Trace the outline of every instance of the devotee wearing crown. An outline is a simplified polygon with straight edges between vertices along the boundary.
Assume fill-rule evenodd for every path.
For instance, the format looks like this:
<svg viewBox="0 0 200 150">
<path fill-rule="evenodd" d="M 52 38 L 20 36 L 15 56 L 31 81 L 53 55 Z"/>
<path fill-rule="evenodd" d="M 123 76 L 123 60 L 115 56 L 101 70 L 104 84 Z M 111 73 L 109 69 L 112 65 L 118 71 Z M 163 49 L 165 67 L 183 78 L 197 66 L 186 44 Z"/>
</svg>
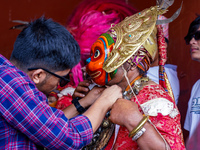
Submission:
<svg viewBox="0 0 200 150">
<path fill-rule="evenodd" d="M 180 122 L 180 114 L 174 100 L 173 94 L 163 67 L 166 61 L 166 51 L 162 27 L 157 20 L 158 15 L 163 14 L 166 10 L 165 4 L 168 4 L 172 2 L 167 2 L 159 7 L 157 6 L 146 9 L 132 16 L 128 17 L 123 21 L 110 28 L 107 32 L 102 34 L 93 45 L 91 49 L 91 56 L 87 61 L 86 71 L 91 77 L 94 82 L 102 86 L 106 85 L 109 86 L 116 84 L 120 86 L 124 92 L 123 93 L 123 99 L 118 99 L 116 103 L 112 107 L 109 118 L 112 122 L 122 126 L 116 126 L 115 130 L 108 142 L 96 142 L 96 148 L 103 149 L 144 149 L 185 149 Z M 160 80 L 159 85 L 152 81 L 146 76 L 146 72 L 154 58 L 155 54 L 157 50 L 159 50 Z M 102 137 L 110 136 L 111 133 L 106 134 Z M 109 121 L 110 126 L 113 124 Z"/>
<path fill-rule="evenodd" d="M 137 12 L 135 8 L 128 4 L 124 1 L 120 0 L 83 0 L 76 8 L 72 13 L 72 15 L 67 19 L 66 27 L 70 32 L 78 43 L 80 47 L 81 52 L 81 61 L 74 67 L 70 71 L 70 82 L 66 86 L 62 87 L 58 87 L 57 91 L 58 93 L 53 92 L 49 95 L 49 99 L 53 98 L 53 101 L 58 100 L 54 103 L 56 108 L 63 109 L 70 105 L 73 98 L 78 97 L 84 97 L 86 93 L 81 93 L 76 95 L 73 95 L 75 89 L 81 80 L 82 82 L 86 75 L 85 68 L 86 64 L 86 60 L 90 55 L 90 50 L 92 45 L 102 33 L 104 33 L 110 28 L 111 24 L 116 24 L 120 22 L 126 18 L 124 17 L 130 16 Z M 84 87 L 85 91 L 88 94 L 89 89 Z M 91 84 L 90 87 L 91 87 L 95 84 Z"/>
</svg>

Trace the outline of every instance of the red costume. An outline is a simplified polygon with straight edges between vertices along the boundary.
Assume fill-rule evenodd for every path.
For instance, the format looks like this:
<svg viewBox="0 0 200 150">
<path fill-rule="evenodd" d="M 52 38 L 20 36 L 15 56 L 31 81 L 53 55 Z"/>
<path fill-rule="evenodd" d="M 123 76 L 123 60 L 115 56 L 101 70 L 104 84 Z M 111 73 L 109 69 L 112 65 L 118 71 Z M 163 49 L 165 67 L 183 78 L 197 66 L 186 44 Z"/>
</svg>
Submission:
<svg viewBox="0 0 200 150">
<path fill-rule="evenodd" d="M 172 149 L 176 150 L 181 149 L 185 149 L 182 139 L 182 132 L 180 122 L 180 114 L 174 101 L 164 89 L 159 85 L 149 85 L 151 86 L 146 86 L 141 90 L 137 96 L 137 98 L 144 110 L 147 110 L 146 113 L 151 121 L 155 126 L 158 130 L 161 133 Z M 138 149 L 137 143 L 130 138 L 128 137 L 129 133 L 129 131 L 124 127 L 120 127 L 115 144 L 113 145 L 114 149 L 123 150 L 127 149 L 128 150 L 134 150 Z M 106 148 L 106 150 L 108 150 L 112 148 L 114 137 L 117 136 L 113 134 L 113 135 Z M 137 102 L 134 96 L 131 100 L 137 103 Z M 138 106 L 141 111 L 141 113 L 143 113 L 139 106 L 138 104 Z"/>
<path fill-rule="evenodd" d="M 162 31 L 161 25 L 156 25 L 158 16 L 164 12 L 164 9 L 159 9 L 163 7 L 159 7 L 155 6 L 144 10 L 132 16 L 128 17 L 123 21 L 110 28 L 107 32 L 99 37 L 92 47 L 91 56 L 87 61 L 88 63 L 86 68 L 88 73 L 97 84 L 104 85 L 115 77 L 115 72 L 117 75 L 118 68 L 127 63 L 131 66 L 136 66 L 140 75 L 133 80 L 126 83 L 132 85 L 131 90 L 125 90 L 123 95 L 125 99 L 130 99 L 138 104 L 139 111 L 146 116 L 149 116 L 149 120 L 151 124 L 163 139 L 169 146 L 170 148 L 175 150 L 180 149 L 185 149 L 180 122 L 180 114 L 173 98 L 170 92 L 171 91 L 163 66 L 166 61 L 166 48 L 164 42 L 164 37 Z M 139 149 L 138 144 L 129 137 L 129 131 L 124 127 L 120 127 L 118 135 L 112 135 L 105 150 L 114 149 L 119 149 L 123 150 L 130 149 Z M 150 80 L 145 76 L 145 73 L 148 69 L 157 51 L 159 51 L 160 61 L 159 63 L 160 67 L 160 85 L 143 85 Z M 135 138 L 139 130 L 132 136 Z M 130 74 L 128 78 L 126 75 L 127 80 L 130 80 Z M 117 134 L 117 127 L 115 132 Z M 140 88 L 137 88 L 138 84 Z M 143 135 L 140 135 L 137 139 Z M 127 73 L 128 71 L 124 69 Z"/>
</svg>

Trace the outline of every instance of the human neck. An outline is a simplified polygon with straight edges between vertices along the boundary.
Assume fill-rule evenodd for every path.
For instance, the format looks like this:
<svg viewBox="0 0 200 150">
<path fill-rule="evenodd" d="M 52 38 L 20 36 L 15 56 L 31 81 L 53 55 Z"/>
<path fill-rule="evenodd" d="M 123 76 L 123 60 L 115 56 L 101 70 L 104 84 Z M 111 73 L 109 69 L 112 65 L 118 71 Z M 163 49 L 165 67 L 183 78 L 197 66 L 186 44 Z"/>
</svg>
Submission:
<svg viewBox="0 0 200 150">
<path fill-rule="evenodd" d="M 25 71 L 21 68 L 20 67 L 20 66 L 18 62 L 16 60 L 12 59 L 13 60 L 9 60 L 14 66 L 23 71 Z"/>
<path fill-rule="evenodd" d="M 143 76 L 141 75 L 137 76 L 136 78 L 133 78 L 135 79 L 131 81 L 130 84 L 128 84 L 125 90 L 126 91 L 128 91 L 130 89 L 130 85 L 132 87 L 135 83 L 135 82 L 141 78 Z"/>
<path fill-rule="evenodd" d="M 129 70 L 127 74 L 124 73 L 124 77 L 122 81 L 118 84 L 122 89 L 122 91 L 125 91 L 126 89 L 129 85 L 129 83 L 134 82 L 135 78 L 137 81 L 138 76 L 140 76 L 138 70 L 136 69 L 132 70 Z"/>
<path fill-rule="evenodd" d="M 126 99 L 130 99 L 129 100 L 134 96 L 138 95 L 140 90 L 142 90 L 143 87 L 148 84 L 149 78 L 145 76 L 145 77 L 141 75 L 137 76 L 132 82 L 131 81 L 123 93 L 123 97 Z"/>
</svg>

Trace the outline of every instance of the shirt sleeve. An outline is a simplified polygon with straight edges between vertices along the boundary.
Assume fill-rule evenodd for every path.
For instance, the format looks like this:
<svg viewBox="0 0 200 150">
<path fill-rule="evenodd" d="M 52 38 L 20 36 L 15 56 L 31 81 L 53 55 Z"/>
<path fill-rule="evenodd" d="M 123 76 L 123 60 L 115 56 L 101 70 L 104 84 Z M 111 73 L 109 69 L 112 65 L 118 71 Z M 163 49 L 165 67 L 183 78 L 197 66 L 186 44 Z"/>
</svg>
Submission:
<svg viewBox="0 0 200 150">
<path fill-rule="evenodd" d="M 200 93 L 199 95 L 200 87 L 200 80 L 198 80 L 193 86 L 191 92 L 190 98 L 188 102 L 188 105 L 187 112 L 184 124 L 184 128 L 189 131 L 189 139 L 195 131 L 196 128 L 200 120 L 199 102 L 200 98 Z"/>
<path fill-rule="evenodd" d="M 188 131 L 190 130 L 190 108 L 191 104 L 190 106 L 191 98 L 188 102 L 188 106 L 185 120 L 184 125 L 184 129 Z"/>
<path fill-rule="evenodd" d="M 2 79 L 0 85 L 3 87 L 0 94 L 0 102 L 0 112 L 3 118 L 12 126 L 27 136 L 31 140 L 35 143 L 43 146 L 49 149 L 79 149 L 87 144 L 89 144 L 92 138 L 93 132 L 92 128 L 91 123 L 87 117 L 82 115 L 76 117 L 71 119 L 67 119 L 62 111 L 51 107 L 46 103 L 47 98 L 44 94 L 37 90 L 37 89 L 32 81 L 30 81 L 28 77 L 16 76 L 11 73 L 1 75 Z"/>
</svg>

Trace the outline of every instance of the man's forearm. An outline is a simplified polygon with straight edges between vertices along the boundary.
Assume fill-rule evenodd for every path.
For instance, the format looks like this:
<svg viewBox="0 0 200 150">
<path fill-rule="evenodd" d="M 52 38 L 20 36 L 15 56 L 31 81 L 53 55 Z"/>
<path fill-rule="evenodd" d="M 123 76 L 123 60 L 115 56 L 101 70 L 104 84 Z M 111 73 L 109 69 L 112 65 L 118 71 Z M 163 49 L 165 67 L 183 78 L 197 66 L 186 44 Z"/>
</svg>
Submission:
<svg viewBox="0 0 200 150">
<path fill-rule="evenodd" d="M 82 114 L 86 116 L 87 116 L 91 122 L 93 130 L 94 133 L 97 130 L 106 114 L 109 109 L 109 107 L 104 104 L 106 103 L 103 103 L 99 100 L 98 100 L 84 113 Z"/>
</svg>

